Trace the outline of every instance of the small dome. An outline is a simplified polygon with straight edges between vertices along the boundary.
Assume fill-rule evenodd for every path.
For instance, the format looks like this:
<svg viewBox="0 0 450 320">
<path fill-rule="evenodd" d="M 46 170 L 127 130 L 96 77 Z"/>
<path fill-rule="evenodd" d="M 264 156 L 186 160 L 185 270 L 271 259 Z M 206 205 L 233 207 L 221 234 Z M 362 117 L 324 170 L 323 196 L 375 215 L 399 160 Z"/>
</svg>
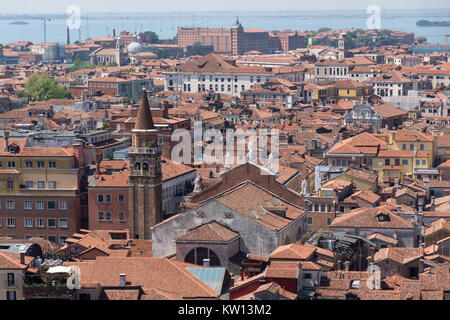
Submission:
<svg viewBox="0 0 450 320">
<path fill-rule="evenodd" d="M 142 51 L 142 45 L 140 43 L 135 42 L 131 43 L 128 47 L 128 51 L 130 54 L 134 54 Z"/>
</svg>

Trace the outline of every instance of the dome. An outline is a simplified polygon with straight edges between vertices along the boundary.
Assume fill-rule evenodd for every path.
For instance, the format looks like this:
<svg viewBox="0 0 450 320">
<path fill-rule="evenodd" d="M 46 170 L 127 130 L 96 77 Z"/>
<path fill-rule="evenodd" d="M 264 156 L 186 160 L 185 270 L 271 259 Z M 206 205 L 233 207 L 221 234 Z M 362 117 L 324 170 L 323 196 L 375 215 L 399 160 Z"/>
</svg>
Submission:
<svg viewBox="0 0 450 320">
<path fill-rule="evenodd" d="M 137 53 L 142 51 L 142 45 L 140 43 L 135 42 L 131 43 L 128 47 L 128 53 L 133 54 Z"/>
</svg>

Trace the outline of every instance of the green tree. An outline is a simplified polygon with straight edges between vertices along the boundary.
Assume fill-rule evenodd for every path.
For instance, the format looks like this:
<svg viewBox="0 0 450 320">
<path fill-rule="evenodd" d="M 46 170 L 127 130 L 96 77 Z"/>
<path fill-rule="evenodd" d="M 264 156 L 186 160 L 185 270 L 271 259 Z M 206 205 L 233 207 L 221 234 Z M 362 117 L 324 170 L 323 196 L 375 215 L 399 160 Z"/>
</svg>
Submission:
<svg viewBox="0 0 450 320">
<path fill-rule="evenodd" d="M 419 44 L 422 44 L 427 42 L 427 38 L 423 36 L 420 36 L 416 38 L 416 42 Z"/>
<path fill-rule="evenodd" d="M 155 32 L 151 31 L 147 31 L 143 33 L 143 35 L 144 41 L 148 43 L 155 44 L 159 43 L 159 38 L 157 34 Z"/>
<path fill-rule="evenodd" d="M 319 33 L 324 32 L 330 31 L 331 29 L 327 27 L 323 27 L 318 30 Z"/>
<path fill-rule="evenodd" d="M 106 66 L 109 67 L 117 67 L 118 66 L 117 61 L 116 63 L 115 61 L 110 63 Z"/>
<path fill-rule="evenodd" d="M 201 55 L 202 51 L 202 44 L 199 42 L 195 42 L 192 46 L 192 50 L 194 55 Z"/>
<path fill-rule="evenodd" d="M 33 101 L 47 101 L 51 99 L 73 99 L 72 95 L 68 89 L 64 87 L 59 85 L 57 80 L 53 79 L 47 74 L 32 74 L 28 79 L 25 85 L 25 89 L 22 95 L 28 98 Z"/>
<path fill-rule="evenodd" d="M 155 53 L 156 53 L 157 57 L 158 58 L 160 59 L 169 58 L 169 54 L 168 50 L 164 48 L 165 49 L 157 49 Z"/>
</svg>

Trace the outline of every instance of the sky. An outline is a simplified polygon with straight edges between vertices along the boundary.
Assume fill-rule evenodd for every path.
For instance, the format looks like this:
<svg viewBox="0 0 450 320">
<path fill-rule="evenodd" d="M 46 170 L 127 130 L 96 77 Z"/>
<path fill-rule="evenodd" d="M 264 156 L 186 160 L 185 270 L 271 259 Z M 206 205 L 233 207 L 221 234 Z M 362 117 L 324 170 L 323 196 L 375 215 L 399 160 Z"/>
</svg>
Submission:
<svg viewBox="0 0 450 320">
<path fill-rule="evenodd" d="M 378 5 L 382 10 L 397 9 L 416 9 L 423 8 L 427 9 L 442 8 L 450 8 L 450 0 L 313 0 L 228 0 L 224 1 L 210 0 L 171 0 L 167 1 L 157 0 L 40 0 L 19 0 L 13 1 L 1 0 L 0 15 L 11 14 L 66 13 L 67 8 L 71 5 L 78 5 L 83 13 L 124 12 L 173 12 L 228 11 L 232 12 L 255 11 L 280 11 L 325 10 L 364 10 L 371 5 Z"/>
</svg>

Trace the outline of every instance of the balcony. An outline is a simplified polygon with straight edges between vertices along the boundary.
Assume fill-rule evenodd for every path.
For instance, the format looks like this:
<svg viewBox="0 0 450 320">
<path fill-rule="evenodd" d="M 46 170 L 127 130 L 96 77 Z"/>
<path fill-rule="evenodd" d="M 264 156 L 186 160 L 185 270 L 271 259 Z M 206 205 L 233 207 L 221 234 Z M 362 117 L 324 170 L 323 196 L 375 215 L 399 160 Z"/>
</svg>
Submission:
<svg viewBox="0 0 450 320">
<path fill-rule="evenodd" d="M 146 148 L 144 147 L 131 147 L 128 149 L 128 153 L 131 154 L 154 154 L 161 153 L 161 148 L 159 147 Z"/>
</svg>

